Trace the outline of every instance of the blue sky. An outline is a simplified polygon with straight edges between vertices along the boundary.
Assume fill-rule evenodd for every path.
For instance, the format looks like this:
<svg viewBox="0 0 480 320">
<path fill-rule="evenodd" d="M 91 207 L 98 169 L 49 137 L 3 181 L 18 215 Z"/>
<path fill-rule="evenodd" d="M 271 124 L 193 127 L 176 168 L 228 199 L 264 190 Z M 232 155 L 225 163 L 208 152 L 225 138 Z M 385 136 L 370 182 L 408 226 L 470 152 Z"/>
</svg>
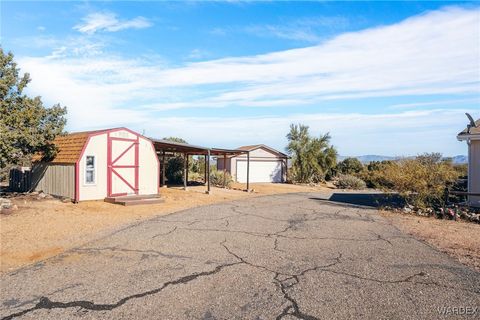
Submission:
<svg viewBox="0 0 480 320">
<path fill-rule="evenodd" d="M 412 155 L 424 152 L 441 152 L 447 155 L 466 154 L 466 146 L 454 137 L 466 124 L 465 112 L 471 112 L 475 118 L 480 118 L 480 7 L 473 2 L 219 2 L 9 2 L 1 1 L 1 43 L 4 50 L 13 52 L 22 70 L 31 74 L 30 94 L 42 96 L 47 106 L 58 102 L 68 107 L 68 130 L 73 131 L 125 126 L 152 137 L 179 136 L 192 143 L 210 146 L 234 148 L 240 145 L 262 143 L 284 150 L 289 123 L 304 123 L 309 125 L 313 134 L 331 133 L 333 143 L 343 155 L 379 154 L 390 155 Z"/>
</svg>

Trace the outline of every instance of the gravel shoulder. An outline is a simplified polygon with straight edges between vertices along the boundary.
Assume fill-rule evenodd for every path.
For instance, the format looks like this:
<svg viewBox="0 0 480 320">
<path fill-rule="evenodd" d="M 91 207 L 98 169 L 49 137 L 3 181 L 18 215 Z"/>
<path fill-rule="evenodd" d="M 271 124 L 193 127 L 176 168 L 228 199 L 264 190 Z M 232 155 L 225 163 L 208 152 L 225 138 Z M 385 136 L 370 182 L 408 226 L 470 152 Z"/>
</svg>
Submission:
<svg viewBox="0 0 480 320">
<path fill-rule="evenodd" d="M 424 241 L 455 258 L 460 262 L 473 268 L 480 272 L 480 224 L 459 221 L 441 220 L 431 217 L 424 217 L 383 211 L 380 213 L 390 221 L 402 231 Z"/>
</svg>

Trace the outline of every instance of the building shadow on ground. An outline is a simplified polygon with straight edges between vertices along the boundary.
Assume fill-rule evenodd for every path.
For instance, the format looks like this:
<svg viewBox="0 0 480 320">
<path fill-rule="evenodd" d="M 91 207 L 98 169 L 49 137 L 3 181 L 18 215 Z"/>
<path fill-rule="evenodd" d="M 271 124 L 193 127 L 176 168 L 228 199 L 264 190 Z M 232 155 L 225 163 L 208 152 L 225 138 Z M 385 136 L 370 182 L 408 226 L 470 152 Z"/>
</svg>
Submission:
<svg viewBox="0 0 480 320">
<path fill-rule="evenodd" d="M 332 202 L 340 204 L 346 204 L 358 206 L 374 207 L 376 208 L 385 207 L 400 208 L 404 207 L 405 203 L 404 199 L 397 194 L 387 193 L 370 193 L 348 192 L 337 192 L 325 197 L 313 197 L 309 199 L 323 201 Z"/>
</svg>

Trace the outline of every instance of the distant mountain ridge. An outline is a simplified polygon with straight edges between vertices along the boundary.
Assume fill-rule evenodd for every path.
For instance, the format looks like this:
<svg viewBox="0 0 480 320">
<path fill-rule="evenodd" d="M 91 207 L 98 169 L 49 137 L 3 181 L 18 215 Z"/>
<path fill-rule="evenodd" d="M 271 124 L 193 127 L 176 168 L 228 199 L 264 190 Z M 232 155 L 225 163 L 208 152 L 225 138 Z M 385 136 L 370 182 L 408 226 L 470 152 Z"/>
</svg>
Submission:
<svg viewBox="0 0 480 320">
<path fill-rule="evenodd" d="M 361 155 L 359 156 L 338 156 L 336 160 L 341 161 L 347 158 L 356 158 L 362 162 L 362 163 L 367 164 L 373 161 L 397 160 L 403 157 L 399 157 L 379 155 Z M 454 164 L 464 164 L 468 163 L 468 157 L 464 155 L 455 155 L 457 156 L 449 157 L 445 157 L 445 159 L 451 158 Z M 406 158 L 410 158 L 412 157 L 408 157 Z"/>
</svg>

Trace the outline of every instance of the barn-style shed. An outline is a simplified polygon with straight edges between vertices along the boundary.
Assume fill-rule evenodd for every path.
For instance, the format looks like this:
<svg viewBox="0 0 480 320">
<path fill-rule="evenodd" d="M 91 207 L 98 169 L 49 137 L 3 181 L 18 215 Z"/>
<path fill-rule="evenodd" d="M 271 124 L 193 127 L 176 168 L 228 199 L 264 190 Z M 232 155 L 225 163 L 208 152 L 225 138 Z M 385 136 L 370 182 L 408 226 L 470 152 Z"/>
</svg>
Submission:
<svg viewBox="0 0 480 320">
<path fill-rule="evenodd" d="M 57 137 L 54 142 L 58 150 L 55 157 L 47 162 L 42 161 L 40 154 L 34 158 L 34 164 L 32 168 L 32 185 L 34 190 L 42 190 L 47 193 L 57 196 L 69 197 L 75 201 L 94 200 L 131 195 L 149 195 L 158 193 L 159 179 L 159 161 L 154 146 L 150 140 L 137 133 L 126 128 L 115 128 L 103 130 L 73 133 Z"/>
</svg>

